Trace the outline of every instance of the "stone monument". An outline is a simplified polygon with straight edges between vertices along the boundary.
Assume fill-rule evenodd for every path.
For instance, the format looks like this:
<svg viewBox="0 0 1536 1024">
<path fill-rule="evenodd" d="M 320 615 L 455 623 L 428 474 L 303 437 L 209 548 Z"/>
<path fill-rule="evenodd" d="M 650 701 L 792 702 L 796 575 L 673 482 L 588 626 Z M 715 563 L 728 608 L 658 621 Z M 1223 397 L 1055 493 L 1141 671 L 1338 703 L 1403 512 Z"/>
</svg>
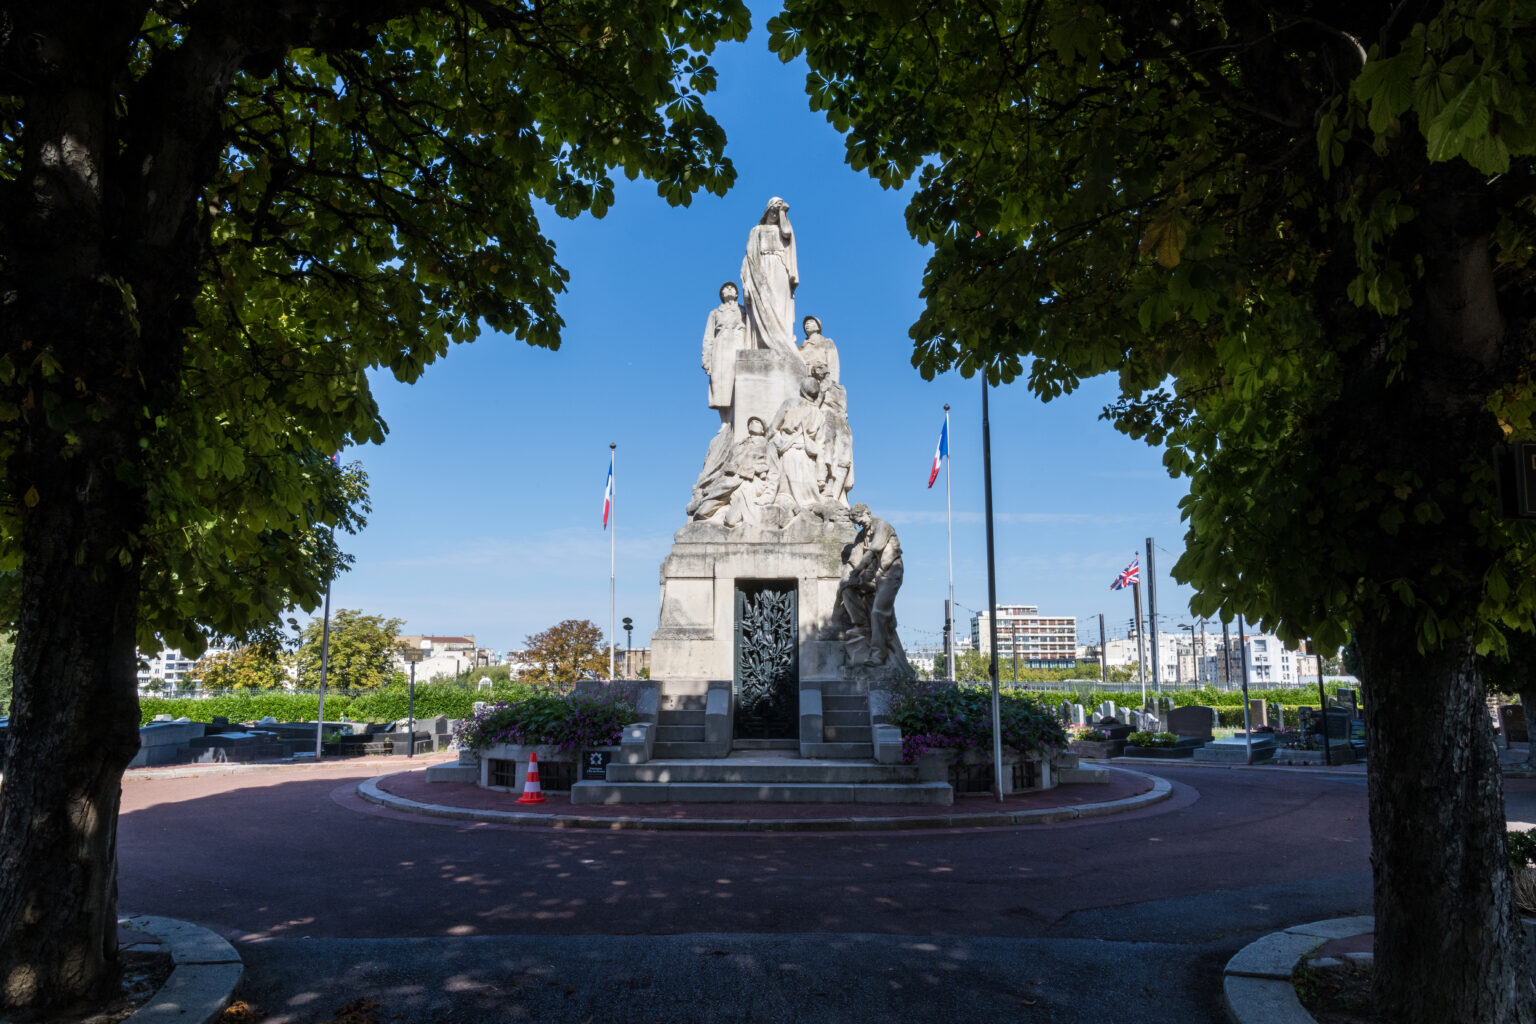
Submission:
<svg viewBox="0 0 1536 1024">
<path fill-rule="evenodd" d="M 797 748 L 803 756 L 870 757 L 871 731 L 884 705 L 868 695 L 912 675 L 897 635 L 894 602 L 903 577 L 900 545 L 892 525 L 847 498 L 854 484 L 853 438 L 837 348 L 814 315 L 803 317 L 804 344 L 795 343 L 795 294 L 799 284 L 796 240 L 784 200 L 774 197 L 748 235 L 739 288 L 727 281 L 706 321 L 702 364 L 709 378 L 708 405 L 722 415 L 670 553 L 662 565 L 660 623 L 652 638 L 652 676 L 659 688 L 659 714 L 706 711 L 706 741 L 686 744 L 692 753 L 721 757 L 733 747 Z"/>
</svg>

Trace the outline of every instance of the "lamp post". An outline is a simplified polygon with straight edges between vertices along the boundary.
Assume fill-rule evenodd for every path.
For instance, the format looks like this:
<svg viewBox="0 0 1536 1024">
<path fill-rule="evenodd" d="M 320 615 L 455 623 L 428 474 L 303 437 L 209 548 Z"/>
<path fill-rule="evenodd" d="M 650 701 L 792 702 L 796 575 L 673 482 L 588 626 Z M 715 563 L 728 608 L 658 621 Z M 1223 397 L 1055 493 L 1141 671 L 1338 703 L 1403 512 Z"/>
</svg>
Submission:
<svg viewBox="0 0 1536 1024">
<path fill-rule="evenodd" d="M 417 664 L 425 658 L 426 650 L 420 647 L 406 646 L 402 651 L 403 656 L 410 665 L 410 672 L 408 696 L 408 726 L 407 757 L 413 757 L 414 751 L 414 684 Z"/>
<path fill-rule="evenodd" d="M 632 638 L 633 622 L 631 617 L 624 617 L 622 620 L 622 625 L 626 632 L 626 652 L 625 671 L 624 675 L 626 679 L 630 677 L 630 673 L 633 671 L 632 654 Z"/>
</svg>

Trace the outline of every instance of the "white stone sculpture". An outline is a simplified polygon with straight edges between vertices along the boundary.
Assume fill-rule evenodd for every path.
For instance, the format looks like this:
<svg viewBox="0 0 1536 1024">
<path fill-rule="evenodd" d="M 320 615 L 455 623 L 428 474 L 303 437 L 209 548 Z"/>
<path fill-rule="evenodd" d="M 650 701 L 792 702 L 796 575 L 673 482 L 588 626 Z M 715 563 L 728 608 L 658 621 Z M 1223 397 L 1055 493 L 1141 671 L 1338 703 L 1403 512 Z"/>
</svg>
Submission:
<svg viewBox="0 0 1536 1024">
<path fill-rule="evenodd" d="M 846 391 L 841 385 L 827 379 L 830 369 L 826 363 L 819 363 L 811 367 L 811 375 L 817 379 L 819 387 L 819 404 L 825 417 L 825 438 L 818 466 L 818 487 L 824 503 L 848 507 L 848 494 L 854 483 L 853 471 L 852 434 L 847 412 Z"/>
<path fill-rule="evenodd" d="M 742 296 L 753 345 L 784 355 L 793 356 L 796 363 L 800 362 L 799 350 L 794 341 L 794 294 L 799 282 L 795 238 L 787 214 L 788 204 L 778 197 L 772 197 L 759 222 L 750 232 L 741 268 Z"/>
<path fill-rule="evenodd" d="M 825 379 L 834 384 L 840 383 L 840 364 L 836 346 L 831 339 L 822 335 L 822 326 L 819 318 L 809 314 L 803 318 L 802 323 L 806 338 L 800 349 L 800 354 L 806 365 L 809 372 L 814 373 L 818 365 L 826 368 Z"/>
<path fill-rule="evenodd" d="M 778 487 L 779 460 L 766 437 L 765 426 L 760 418 L 751 417 L 748 423 L 748 436 L 733 447 L 727 465 L 688 506 L 687 513 L 696 521 L 714 520 L 731 529 L 743 523 L 755 527 L 762 525 L 764 509 L 773 504 Z"/>
<path fill-rule="evenodd" d="M 826 418 L 818 403 L 819 387 L 815 377 L 803 378 L 799 398 L 786 401 L 776 415 L 768 433 L 781 462 L 776 503 L 795 512 L 811 509 L 821 502 L 819 465 L 826 428 Z"/>
<path fill-rule="evenodd" d="M 730 423 L 734 399 L 735 371 L 737 354 L 751 347 L 741 306 L 737 302 L 737 288 L 734 282 L 725 282 L 719 290 L 720 305 L 709 314 L 703 336 L 702 365 L 709 377 L 708 405 L 720 412 L 722 424 Z"/>
<path fill-rule="evenodd" d="M 842 639 L 846 644 L 850 663 L 862 662 L 865 666 L 889 666 L 910 675 L 911 670 L 897 634 L 894 603 L 902 581 L 904 570 L 899 540 L 888 522 L 872 514 L 866 505 L 859 503 L 852 506 L 850 517 L 860 530 L 845 556 L 847 572 L 838 589 L 836 611 L 821 639 Z"/>
</svg>

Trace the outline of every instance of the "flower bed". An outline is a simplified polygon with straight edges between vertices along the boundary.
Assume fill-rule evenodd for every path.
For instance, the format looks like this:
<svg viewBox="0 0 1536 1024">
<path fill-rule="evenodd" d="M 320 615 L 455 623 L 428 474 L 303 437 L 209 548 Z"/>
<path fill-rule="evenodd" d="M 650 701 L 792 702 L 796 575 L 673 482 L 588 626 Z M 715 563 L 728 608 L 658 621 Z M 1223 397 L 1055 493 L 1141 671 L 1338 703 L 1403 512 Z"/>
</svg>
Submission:
<svg viewBox="0 0 1536 1024">
<path fill-rule="evenodd" d="M 555 748 L 567 752 L 619 744 L 624 727 L 637 719 L 635 686 L 623 682 L 606 685 L 599 692 L 539 693 L 517 699 L 491 704 L 462 722 L 454 733 L 459 746 L 481 751 L 498 744 Z"/>
<path fill-rule="evenodd" d="M 917 763 L 927 751 L 945 749 L 952 764 L 979 757 L 981 763 L 990 764 L 993 746 L 991 696 L 990 688 L 965 685 L 953 686 L 941 682 L 915 681 L 893 691 L 889 721 L 902 731 L 904 762 Z M 1058 721 L 1033 698 L 1018 691 L 1003 692 L 1000 702 L 1001 736 L 1005 759 L 1047 760 L 1067 746 L 1067 738 Z"/>
</svg>

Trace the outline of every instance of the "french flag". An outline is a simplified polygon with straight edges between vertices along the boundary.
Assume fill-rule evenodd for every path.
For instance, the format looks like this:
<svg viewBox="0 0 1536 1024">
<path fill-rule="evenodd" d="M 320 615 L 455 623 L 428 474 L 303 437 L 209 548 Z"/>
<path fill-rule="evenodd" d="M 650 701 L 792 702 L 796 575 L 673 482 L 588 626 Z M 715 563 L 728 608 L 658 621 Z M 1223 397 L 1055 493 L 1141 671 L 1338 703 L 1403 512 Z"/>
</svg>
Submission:
<svg viewBox="0 0 1536 1024">
<path fill-rule="evenodd" d="M 934 455 L 927 487 L 931 489 L 941 469 L 942 460 L 948 457 L 948 413 L 946 412 L 940 438 Z"/>
<path fill-rule="evenodd" d="M 614 492 L 613 466 L 611 462 L 606 483 L 603 510 L 603 527 L 605 531 L 607 528 L 612 507 Z"/>
</svg>

